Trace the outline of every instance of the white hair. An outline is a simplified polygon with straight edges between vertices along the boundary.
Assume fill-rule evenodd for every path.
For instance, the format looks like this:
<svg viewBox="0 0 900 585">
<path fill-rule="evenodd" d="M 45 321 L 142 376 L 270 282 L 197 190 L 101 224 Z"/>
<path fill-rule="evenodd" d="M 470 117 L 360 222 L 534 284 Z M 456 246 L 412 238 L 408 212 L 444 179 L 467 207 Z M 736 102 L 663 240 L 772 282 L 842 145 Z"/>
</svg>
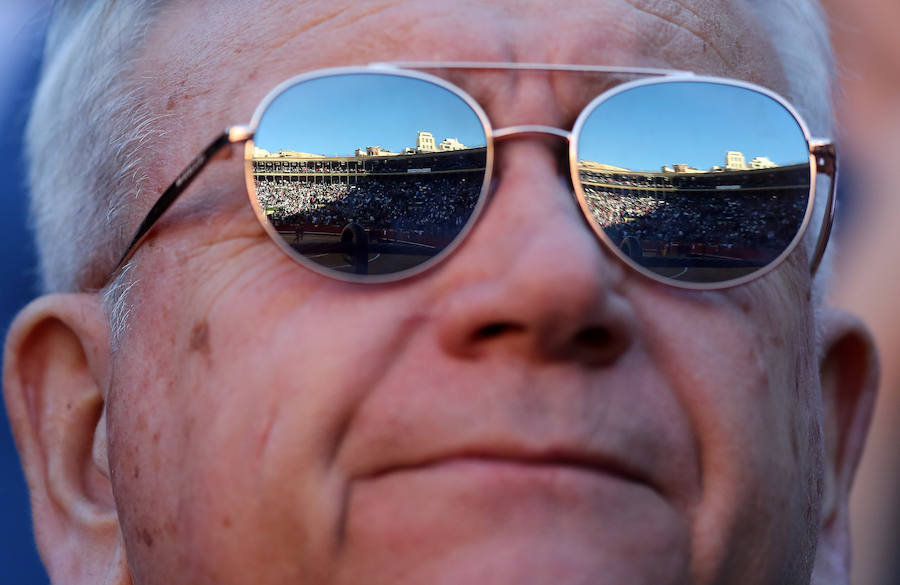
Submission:
<svg viewBox="0 0 900 585">
<path fill-rule="evenodd" d="M 818 0 L 755 0 L 747 5 L 758 14 L 758 20 L 766 30 L 780 59 L 787 80 L 786 97 L 797 109 L 806 122 L 813 137 L 820 138 L 832 138 L 835 128 L 832 91 L 835 78 L 835 64 L 825 12 Z M 829 184 L 820 173 L 816 191 L 816 206 L 805 239 L 807 255 L 811 257 L 817 242 L 823 221 Z M 819 308 L 824 301 L 825 292 L 832 275 L 834 241 L 823 258 L 815 277 L 813 289 L 813 306 Z"/>
<path fill-rule="evenodd" d="M 130 201 L 140 198 L 147 166 L 141 158 L 141 145 L 151 135 L 153 118 L 141 101 L 141 88 L 130 74 L 158 0 L 101 0 L 56 2 L 46 40 L 42 77 L 37 89 L 25 135 L 29 170 L 31 219 L 36 239 L 43 292 L 79 291 L 103 286 L 131 226 L 118 220 Z"/>
<path fill-rule="evenodd" d="M 132 202 L 141 198 L 148 166 L 142 158 L 142 144 L 154 137 L 154 115 L 143 105 L 141 84 L 131 75 L 143 38 L 163 0 L 98 0 L 94 2 L 66 1 L 57 4 L 49 31 L 42 80 L 38 88 L 25 139 L 30 163 L 31 213 L 36 236 L 43 288 L 46 292 L 83 290 L 102 287 L 128 241 L 133 223 L 125 221 Z M 829 136 L 833 128 L 831 97 L 833 59 L 824 12 L 816 0 L 757 0 L 747 3 L 769 35 L 780 58 L 788 84 L 785 96 L 797 107 L 815 136 Z M 818 306 L 829 270 L 825 261 L 817 276 L 814 297 Z M 819 188 L 818 209 L 811 225 L 819 227 L 825 202 L 824 191 Z M 111 301 L 117 315 L 127 315 L 121 297 Z M 819 230 L 811 229 L 807 235 L 808 250 L 812 252 Z M 127 285 L 114 290 L 128 291 Z"/>
</svg>

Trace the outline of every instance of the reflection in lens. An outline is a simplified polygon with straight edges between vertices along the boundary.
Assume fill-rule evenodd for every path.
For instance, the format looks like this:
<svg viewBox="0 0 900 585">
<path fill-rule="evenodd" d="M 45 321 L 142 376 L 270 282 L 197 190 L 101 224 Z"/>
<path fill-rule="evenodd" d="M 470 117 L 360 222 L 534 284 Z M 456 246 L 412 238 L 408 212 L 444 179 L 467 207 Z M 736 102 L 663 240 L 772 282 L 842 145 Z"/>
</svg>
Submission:
<svg viewBox="0 0 900 585">
<path fill-rule="evenodd" d="M 578 170 L 587 208 L 594 223 L 618 247 L 623 256 L 661 276 L 688 282 L 720 282 L 748 275 L 771 263 L 790 246 L 798 233 L 806 213 L 810 192 L 809 150 L 804 134 L 794 117 L 782 105 L 765 95 L 746 88 L 708 82 L 672 82 L 633 87 L 602 102 L 586 118 L 578 144 Z"/>
<path fill-rule="evenodd" d="M 273 100 L 261 118 L 254 136 L 253 169 L 255 196 L 271 227 L 279 234 L 282 240 L 308 261 L 338 272 L 375 275 L 390 274 L 414 268 L 443 251 L 461 234 L 477 207 L 485 178 L 486 140 L 482 123 L 474 111 L 457 95 L 428 81 L 396 75 L 361 73 L 315 78 L 290 87 Z"/>
</svg>

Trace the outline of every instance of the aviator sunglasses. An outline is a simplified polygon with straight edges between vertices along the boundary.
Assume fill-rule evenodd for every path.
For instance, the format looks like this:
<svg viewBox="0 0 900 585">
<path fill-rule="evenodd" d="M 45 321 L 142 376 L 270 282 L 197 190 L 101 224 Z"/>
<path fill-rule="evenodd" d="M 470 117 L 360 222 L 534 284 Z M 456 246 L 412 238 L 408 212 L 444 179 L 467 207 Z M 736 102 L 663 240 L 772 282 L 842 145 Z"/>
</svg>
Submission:
<svg viewBox="0 0 900 585">
<path fill-rule="evenodd" d="M 230 127 L 189 164 L 149 211 L 118 265 L 123 267 L 155 224 L 217 152 L 234 143 L 245 143 L 245 174 L 250 203 L 262 227 L 282 251 L 302 265 L 324 275 L 351 282 L 391 282 L 415 275 L 437 264 L 459 246 L 478 219 L 490 197 L 495 143 L 527 135 L 549 135 L 567 142 L 573 192 L 586 221 L 603 245 L 620 261 L 653 280 L 681 288 L 714 289 L 742 284 L 775 268 L 800 243 L 813 214 L 817 172 L 830 178 L 824 218 L 809 265 L 814 273 L 823 254 L 832 222 L 836 161 L 834 145 L 828 140 L 812 139 L 796 110 L 780 96 L 762 87 L 736 80 L 699 76 L 683 71 L 626 67 L 485 63 L 417 63 L 409 62 L 314 71 L 289 79 L 271 91 L 257 108 L 249 125 Z M 571 130 L 535 124 L 493 129 L 482 107 L 467 93 L 446 80 L 420 70 L 443 71 L 446 77 L 464 71 L 504 72 L 537 71 L 632 77 L 598 94 L 580 112 Z"/>
</svg>

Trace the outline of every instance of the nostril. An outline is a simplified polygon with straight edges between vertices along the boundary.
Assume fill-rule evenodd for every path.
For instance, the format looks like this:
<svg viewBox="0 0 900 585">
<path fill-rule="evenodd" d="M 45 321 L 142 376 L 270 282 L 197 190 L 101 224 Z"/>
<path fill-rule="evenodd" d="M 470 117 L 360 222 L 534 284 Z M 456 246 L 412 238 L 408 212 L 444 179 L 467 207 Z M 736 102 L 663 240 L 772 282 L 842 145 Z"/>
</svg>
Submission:
<svg viewBox="0 0 900 585">
<path fill-rule="evenodd" d="M 498 337 L 510 332 L 523 329 L 522 327 L 511 323 L 497 322 L 484 326 L 477 330 L 474 336 L 476 340 L 486 340 Z"/>
<path fill-rule="evenodd" d="M 612 339 L 612 333 L 605 327 L 591 327 L 582 330 L 576 335 L 575 340 L 576 344 L 583 347 L 594 348 L 604 347 L 609 345 Z"/>
<path fill-rule="evenodd" d="M 572 339 L 573 343 L 568 349 L 579 356 L 582 361 L 596 366 L 607 366 L 613 363 L 629 349 L 631 338 L 626 331 L 620 331 L 615 327 L 595 326 L 581 329 Z"/>
</svg>

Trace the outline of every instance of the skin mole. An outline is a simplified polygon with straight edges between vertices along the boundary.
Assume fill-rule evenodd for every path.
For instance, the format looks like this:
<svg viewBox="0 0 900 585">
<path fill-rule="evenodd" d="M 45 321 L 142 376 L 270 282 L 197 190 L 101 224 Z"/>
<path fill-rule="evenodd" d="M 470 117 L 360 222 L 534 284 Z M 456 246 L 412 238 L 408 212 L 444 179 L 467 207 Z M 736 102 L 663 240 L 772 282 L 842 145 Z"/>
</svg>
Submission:
<svg viewBox="0 0 900 585">
<path fill-rule="evenodd" d="M 189 346 L 192 351 L 197 351 L 205 353 L 209 352 L 209 329 L 207 321 L 203 320 L 195 325 L 191 331 L 190 336 Z"/>
</svg>

